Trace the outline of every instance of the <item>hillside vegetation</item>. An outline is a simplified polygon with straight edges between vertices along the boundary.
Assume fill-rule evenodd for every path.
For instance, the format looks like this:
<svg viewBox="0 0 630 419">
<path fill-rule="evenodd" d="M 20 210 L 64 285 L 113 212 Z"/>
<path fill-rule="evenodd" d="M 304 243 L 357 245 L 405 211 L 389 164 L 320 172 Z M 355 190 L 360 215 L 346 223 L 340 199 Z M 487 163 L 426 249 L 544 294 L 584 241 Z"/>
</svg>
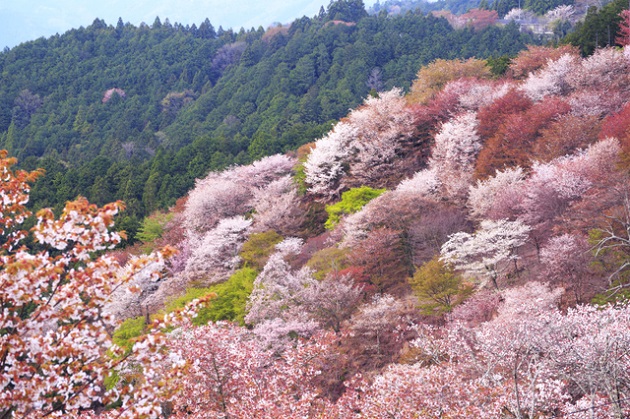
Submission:
<svg viewBox="0 0 630 419">
<path fill-rule="evenodd" d="M 317 16 L 301 18 L 285 26 L 234 31 L 214 28 L 210 21 L 190 27 L 157 19 L 150 25 L 135 26 L 118 21 L 114 26 L 98 19 L 88 26 L 46 39 L 42 38 L 0 53 L 0 146 L 18 158 L 22 169 L 46 168 L 48 175 L 35 184 L 30 198 L 34 208 L 52 206 L 59 212 L 66 201 L 81 195 L 100 205 L 121 198 L 128 208 L 120 224 L 133 236 L 143 218 L 158 208 L 166 209 L 194 185 L 195 179 L 233 164 L 246 164 L 267 155 L 291 150 L 323 136 L 334 122 L 358 105 L 369 92 L 397 87 L 408 90 L 420 66 L 436 59 L 497 57 L 516 54 L 535 39 L 512 26 L 454 30 L 445 20 L 418 12 L 395 17 L 386 15 L 368 16 L 361 1 L 334 1 Z"/>
<path fill-rule="evenodd" d="M 64 416 L 95 417 L 408 418 L 413 417 L 495 418 L 574 417 L 623 418 L 630 414 L 630 307 L 627 303 L 630 229 L 630 54 L 627 49 L 604 48 L 583 59 L 575 47 L 530 47 L 515 58 L 504 77 L 494 78 L 483 60 L 438 60 L 420 70 L 407 95 L 395 88 L 368 97 L 322 137 L 294 153 L 278 154 L 205 175 L 169 215 L 155 215 L 144 228 L 145 248 L 102 254 L 122 239 L 107 232 L 122 204 L 97 208 L 82 200 L 68 204 L 58 221 L 51 211 L 40 212 L 32 234 L 37 246 L 19 248 L 27 184 L 42 174 L 16 171 L 4 153 L 1 160 L 5 175 L 3 233 L 2 305 L 4 386 L 1 395 L 6 417 L 58 412 Z M 140 251 L 169 244 L 163 251 L 142 257 Z"/>
</svg>

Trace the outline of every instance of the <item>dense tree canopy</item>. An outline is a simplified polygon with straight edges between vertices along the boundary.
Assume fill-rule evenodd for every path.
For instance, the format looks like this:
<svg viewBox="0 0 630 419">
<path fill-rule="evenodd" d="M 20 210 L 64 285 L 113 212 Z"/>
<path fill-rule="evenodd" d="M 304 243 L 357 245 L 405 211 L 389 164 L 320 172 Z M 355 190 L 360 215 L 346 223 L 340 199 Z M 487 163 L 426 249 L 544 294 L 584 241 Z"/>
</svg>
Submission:
<svg viewBox="0 0 630 419">
<path fill-rule="evenodd" d="M 513 55 L 533 40 L 515 26 L 489 27 L 481 31 L 453 30 L 445 20 L 415 12 L 399 16 L 367 16 L 361 1 L 333 1 L 320 16 L 299 19 L 286 26 L 235 31 L 216 29 L 207 19 L 198 28 L 158 21 L 138 27 L 119 21 L 114 27 L 97 18 L 91 25 L 46 39 L 42 38 L 0 53 L 0 145 L 19 158 L 22 168 L 44 167 L 49 175 L 34 186 L 31 199 L 35 207 L 54 206 L 57 210 L 79 194 L 100 205 L 117 198 L 126 201 L 128 210 L 122 222 L 132 235 L 142 218 L 156 209 L 170 206 L 210 169 L 219 169 L 291 149 L 325 135 L 331 122 L 345 116 L 349 108 L 357 106 L 374 86 L 380 89 L 408 88 L 420 66 L 440 57 L 445 59 Z"/>
</svg>

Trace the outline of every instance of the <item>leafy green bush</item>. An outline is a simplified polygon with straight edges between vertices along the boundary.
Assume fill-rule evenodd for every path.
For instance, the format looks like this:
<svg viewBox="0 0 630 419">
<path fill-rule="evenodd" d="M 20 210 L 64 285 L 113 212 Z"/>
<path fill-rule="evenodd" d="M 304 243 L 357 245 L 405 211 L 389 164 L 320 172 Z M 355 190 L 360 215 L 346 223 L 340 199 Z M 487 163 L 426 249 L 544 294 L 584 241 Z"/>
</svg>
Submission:
<svg viewBox="0 0 630 419">
<path fill-rule="evenodd" d="M 349 264 L 347 257 L 348 252 L 347 249 L 341 249 L 334 247 L 327 248 L 317 251 L 309 260 L 306 265 L 314 271 L 313 276 L 318 280 L 322 280 L 326 277 L 328 273 L 338 271 L 347 268 Z"/>
<path fill-rule="evenodd" d="M 138 316 L 140 317 L 130 318 L 125 320 L 114 332 L 112 338 L 113 342 L 120 347 L 125 349 L 126 351 L 130 351 L 134 343 L 134 339 L 144 334 L 145 326 L 145 316 Z"/>
<path fill-rule="evenodd" d="M 212 293 L 212 286 L 207 288 L 188 288 L 185 294 L 169 302 L 166 306 L 166 313 L 171 312 L 180 309 L 184 308 L 187 304 L 196 299 L 204 297 Z"/>
<path fill-rule="evenodd" d="M 439 315 L 450 312 L 454 306 L 464 301 L 472 293 L 473 289 L 469 284 L 463 283 L 461 276 L 457 275 L 454 271 L 451 266 L 446 265 L 440 260 L 438 256 L 435 257 L 421 266 L 409 280 L 409 282 L 414 294 L 419 299 L 419 306 L 423 314 L 430 315 Z"/>
<path fill-rule="evenodd" d="M 248 240 L 243 245 L 240 255 L 246 265 L 259 270 L 262 270 L 268 258 L 274 250 L 276 244 L 280 243 L 283 239 L 283 237 L 273 230 L 270 230 L 265 232 L 251 234 Z"/>
<path fill-rule="evenodd" d="M 246 307 L 247 301 L 253 289 L 253 284 L 258 272 L 251 268 L 245 267 L 235 272 L 226 282 L 209 287 L 216 295 L 209 306 L 201 310 L 198 317 L 199 321 L 205 324 L 209 321 L 213 321 L 228 320 L 236 322 L 243 326 L 246 313 Z"/>
<path fill-rule="evenodd" d="M 325 224 L 326 229 L 332 229 L 339 222 L 342 215 L 358 212 L 361 208 L 373 199 L 379 196 L 387 190 L 385 189 L 374 189 L 367 186 L 362 186 L 362 187 L 350 189 L 342 194 L 342 198 L 340 202 L 326 206 L 326 211 L 329 216 Z"/>
<path fill-rule="evenodd" d="M 211 321 L 215 322 L 222 320 L 235 321 L 244 326 L 244 317 L 246 313 L 246 306 L 247 300 L 253 289 L 253 284 L 257 274 L 256 270 L 248 267 L 244 267 L 233 274 L 226 282 L 218 284 L 205 288 L 190 288 L 186 290 L 186 294 L 172 301 L 167 305 L 166 310 L 168 312 L 183 308 L 193 300 L 213 294 L 215 295 L 208 305 L 199 309 L 198 314 L 193 320 L 193 324 L 198 326 L 206 324 Z"/>
<path fill-rule="evenodd" d="M 630 303 L 630 289 L 626 288 L 627 282 L 623 283 L 619 281 L 614 281 L 612 284 L 611 289 L 597 294 L 592 298 L 591 303 L 595 305 L 602 306 L 606 306 L 610 304 L 617 305 L 621 305 Z"/>
<path fill-rule="evenodd" d="M 146 218 L 145 217 L 135 237 L 146 244 L 145 251 L 149 252 L 153 250 L 153 242 L 157 239 L 161 238 L 164 231 L 164 227 L 173 217 L 173 213 L 167 213 L 157 212 Z"/>
</svg>

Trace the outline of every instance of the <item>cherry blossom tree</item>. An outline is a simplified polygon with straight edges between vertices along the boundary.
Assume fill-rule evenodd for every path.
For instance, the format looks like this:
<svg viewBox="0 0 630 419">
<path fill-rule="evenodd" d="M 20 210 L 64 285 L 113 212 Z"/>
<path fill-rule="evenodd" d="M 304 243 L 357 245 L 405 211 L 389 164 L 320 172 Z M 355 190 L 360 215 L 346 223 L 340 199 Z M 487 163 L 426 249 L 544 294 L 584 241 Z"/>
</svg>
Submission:
<svg viewBox="0 0 630 419">
<path fill-rule="evenodd" d="M 263 339 L 268 345 L 277 349 L 281 349 L 288 343 L 290 334 L 308 337 L 320 328 L 318 323 L 311 318 L 301 303 L 300 296 L 307 287 L 315 286 L 316 281 L 312 276 L 310 269 L 306 267 L 294 272 L 284 258 L 290 255 L 299 253 L 302 244 L 300 240 L 288 239 L 276 245 L 277 252 L 271 255 L 264 268 L 254 282 L 254 288 L 248 301 L 245 322 L 255 326 L 254 332 Z"/>
<path fill-rule="evenodd" d="M 578 64 L 576 57 L 570 54 L 565 54 L 556 60 L 550 62 L 540 70 L 534 73 L 531 73 L 525 81 L 521 88 L 529 98 L 536 102 L 541 100 L 548 95 L 559 95 L 566 94 L 569 90 L 571 86 L 569 80 L 570 75 L 575 72 Z"/>
<path fill-rule="evenodd" d="M 575 11 L 574 7 L 571 5 L 560 5 L 555 8 L 548 11 L 545 16 L 552 21 L 567 21 L 574 15 Z"/>
<path fill-rule="evenodd" d="M 516 215 L 521 196 L 521 190 L 525 183 L 525 172 L 518 166 L 514 168 L 508 168 L 502 171 L 498 170 L 494 176 L 484 180 L 478 180 L 476 184 L 470 187 L 467 204 L 470 209 L 471 216 L 480 219 L 491 219 L 495 220 L 505 218 L 510 218 Z"/>
<path fill-rule="evenodd" d="M 253 206 L 255 210 L 254 217 L 253 230 L 260 232 L 269 230 L 273 230 L 283 235 L 295 235 L 303 223 L 305 214 L 298 195 L 297 188 L 290 176 L 285 176 L 268 184 L 265 188 L 259 189 L 254 193 L 254 201 Z"/>
<path fill-rule="evenodd" d="M 596 50 L 592 55 L 578 62 L 574 67 L 572 72 L 568 74 L 567 80 L 573 89 L 578 89 L 606 87 L 611 91 L 621 89 L 628 90 L 627 82 L 629 78 L 628 73 L 630 62 L 623 50 L 612 48 L 602 48 Z"/>
<path fill-rule="evenodd" d="M 511 83 L 507 82 L 498 83 L 489 81 L 474 80 L 466 79 L 460 79 L 460 80 L 448 83 L 443 90 L 447 91 L 453 89 L 461 90 L 459 97 L 459 103 L 463 110 L 477 111 L 481 107 L 489 105 L 498 99 L 506 95 L 513 87 Z"/>
<path fill-rule="evenodd" d="M 413 175 L 411 178 L 403 180 L 396 188 L 396 192 L 409 195 L 419 195 L 420 197 L 438 200 L 442 186 L 442 182 L 438 176 L 437 168 L 432 167 L 427 169 L 422 170 Z"/>
<path fill-rule="evenodd" d="M 157 332 L 141 342 L 127 354 L 113 345 L 110 333 L 117 324 L 115 317 L 105 312 L 104 307 L 117 289 L 127 287 L 134 276 L 143 270 L 147 277 L 159 276 L 160 263 L 155 263 L 160 256 L 154 255 L 131 260 L 127 266 L 121 267 L 114 257 L 101 253 L 121 242 L 121 235 L 110 231 L 114 217 L 124 206 L 118 202 L 99 208 L 82 198 L 68 204 L 58 219 L 46 208 L 37 214 L 36 224 L 31 231 L 36 247 L 28 249 L 24 240 L 29 233 L 20 229 L 30 212 L 24 206 L 28 200 L 29 186 L 41 173 L 15 170 L 11 167 L 17 162 L 2 151 L 0 155 L 0 171 L 4 179 L 0 185 L 1 205 L 0 232 L 3 244 L 0 253 L 0 375 L 0 416 L 5 417 L 77 417 L 80 411 L 99 408 L 119 399 L 122 403 L 117 415 L 123 417 L 146 417 L 160 415 L 160 406 L 156 399 L 162 391 L 152 377 L 162 357 L 155 351 L 164 342 L 163 334 Z M 132 362 L 146 374 L 133 382 L 123 380 L 115 388 L 107 389 L 105 382 L 111 374 Z"/>
<path fill-rule="evenodd" d="M 310 286 L 304 289 L 299 297 L 301 303 L 312 318 L 316 320 L 322 328 L 328 329 L 331 328 L 335 333 L 340 333 L 342 323 L 349 318 L 356 308 L 362 296 L 363 292 L 362 287 L 356 285 L 353 280 L 349 275 L 341 275 L 339 276 L 331 275 L 321 281 L 316 281 Z"/>
<path fill-rule="evenodd" d="M 185 272 L 188 281 L 196 280 L 208 284 L 224 281 L 240 264 L 239 252 L 248 235 L 251 221 L 240 216 L 220 220 L 216 227 L 206 233 L 199 241 L 191 243 L 192 251 L 186 265 Z"/>
<path fill-rule="evenodd" d="M 255 162 L 250 165 L 233 167 L 222 172 L 211 172 L 205 179 L 197 180 L 195 188 L 189 193 L 183 218 L 187 236 L 191 238 L 196 238 L 214 227 L 222 219 L 245 214 L 252 209 L 254 194 L 260 189 L 290 173 L 295 164 L 294 160 L 284 155 L 272 155 Z"/>
<path fill-rule="evenodd" d="M 366 378 L 355 379 L 337 405 L 338 417 L 359 418 L 388 418 L 401 419 L 413 417 L 476 417 L 499 418 L 502 410 L 503 398 L 497 396 L 498 391 L 479 380 L 469 379 L 464 368 L 459 367 L 452 362 L 442 366 L 407 365 L 395 364 L 391 365 L 381 374 L 370 380 Z"/>
<path fill-rule="evenodd" d="M 452 263 L 455 268 L 463 270 L 465 275 L 473 277 L 479 277 L 491 280 L 495 288 L 498 289 L 498 281 L 499 275 L 513 265 L 517 272 L 518 248 L 524 245 L 528 238 L 531 228 L 519 221 L 497 220 L 499 221 L 485 220 L 480 223 L 480 228 L 473 234 L 462 232 L 453 234 L 441 249 L 441 259 L 448 263 Z"/>
<path fill-rule="evenodd" d="M 589 265 L 593 258 L 590 255 L 591 246 L 585 237 L 578 235 L 565 234 L 551 238 L 541 250 L 541 261 L 545 268 L 542 275 L 542 279 L 555 283 L 559 283 L 567 289 L 572 291 L 577 303 L 583 302 L 584 288 L 589 277 L 593 276 L 593 273 L 589 271 Z"/>
<path fill-rule="evenodd" d="M 510 71 L 515 78 L 523 78 L 529 74 L 537 71 L 544 67 L 548 62 L 557 60 L 565 54 L 569 54 L 578 57 L 580 53 L 576 47 L 568 45 L 561 45 L 556 48 L 550 47 L 528 45 L 526 49 L 520 52 L 510 65 Z"/>
<path fill-rule="evenodd" d="M 469 327 L 474 327 L 484 322 L 490 321 L 496 314 L 503 299 L 499 293 L 489 290 L 480 290 L 464 302 L 453 309 L 450 318 L 451 322 L 458 322 L 466 325 Z"/>
<path fill-rule="evenodd" d="M 473 30 L 478 31 L 495 24 L 499 17 L 497 11 L 493 10 L 471 9 L 466 13 L 458 16 L 458 23 L 460 23 L 461 27 L 471 27 Z"/>
<path fill-rule="evenodd" d="M 363 106 L 351 112 L 347 121 L 358 129 L 357 135 L 351 145 L 353 152 L 353 156 L 350 173 L 360 185 L 380 186 L 380 180 L 395 168 L 396 157 L 401 154 L 405 142 L 410 141 L 415 129 L 415 123 L 413 115 L 406 105 L 406 101 L 400 89 L 393 89 L 386 92 L 379 93 L 378 97 L 368 97 L 364 102 Z"/>
<path fill-rule="evenodd" d="M 552 331 L 541 317 L 557 311 L 556 306 L 562 290 L 558 289 L 551 291 L 543 284 L 532 282 L 522 287 L 508 290 L 503 293 L 504 302 L 499 308 L 497 317 L 489 322 L 483 323 L 479 330 L 474 331 L 474 350 L 481 371 L 485 373 L 488 380 L 495 381 L 497 385 L 506 386 L 506 407 L 516 418 L 535 417 L 538 412 L 551 411 L 569 398 L 563 391 L 563 383 L 545 361 L 545 346 L 551 339 L 550 335 Z"/>
<path fill-rule="evenodd" d="M 439 132 L 435 137 L 435 143 L 429 163 L 430 167 L 436 171 L 436 177 L 441 181 L 444 195 L 453 198 L 460 198 L 466 195 L 474 170 L 475 159 L 481 147 L 480 138 L 476 131 L 478 123 L 475 113 L 468 112 L 460 115 L 442 125 Z"/>
<path fill-rule="evenodd" d="M 345 172 L 344 164 L 347 164 L 350 152 L 350 145 L 353 139 L 358 134 L 358 128 L 348 122 L 341 121 L 324 137 L 316 142 L 315 148 L 311 151 L 304 165 L 306 177 L 305 181 L 309 186 L 309 192 L 329 198 L 339 193 L 340 187 L 339 183 Z"/>
<path fill-rule="evenodd" d="M 523 212 L 519 218 L 534 228 L 534 238 L 538 246 L 544 239 L 550 235 L 550 229 L 561 215 L 565 214 L 570 205 L 579 200 L 596 186 L 606 184 L 610 178 L 610 165 L 618 160 L 620 148 L 617 139 L 606 139 L 593 144 L 587 149 L 570 156 L 564 156 L 553 160 L 547 163 L 534 163 L 532 167 L 532 173 L 526 183 L 522 192 L 521 208 Z"/>
<path fill-rule="evenodd" d="M 627 417 L 630 407 L 626 401 L 630 394 L 630 338 L 626 330 L 630 320 L 630 311 L 628 306 L 616 307 L 609 306 L 602 309 L 590 306 L 578 306 L 569 310 L 565 317 L 556 312 L 552 324 L 553 332 L 548 349 L 548 356 L 555 372 L 569 383 L 579 389 L 577 399 L 582 401 L 582 405 L 591 408 L 587 411 L 592 414 L 599 409 L 602 403 L 598 403 L 603 397 L 610 409 L 609 417 L 620 418 Z M 579 410 L 572 406 L 568 411 Z"/>
<path fill-rule="evenodd" d="M 114 94 L 122 98 L 126 98 L 126 94 L 124 90 L 119 88 L 111 88 L 104 92 L 103 98 L 102 99 L 102 103 L 106 103 L 111 100 L 114 96 Z"/>
<path fill-rule="evenodd" d="M 247 187 L 234 181 L 219 173 L 212 172 L 202 180 L 197 180 L 195 188 L 189 194 L 183 219 L 187 232 L 187 236 L 197 238 L 213 228 L 222 219 L 242 215 L 251 209 L 252 192 Z"/>
<path fill-rule="evenodd" d="M 323 328 L 331 328 L 338 333 L 341 328 L 341 323 L 351 315 L 363 292 L 360 287 L 356 287 L 350 278 L 330 276 L 321 281 L 316 280 L 308 266 L 294 271 L 286 261 L 287 257 L 299 253 L 301 246 L 300 239 L 290 238 L 276 245 L 277 252 L 271 255 L 264 268 L 254 282 L 254 289 L 247 304 L 248 312 L 245 318 L 246 322 L 255 326 L 254 333 L 261 337 L 268 345 L 281 350 L 289 340 L 290 335 L 295 334 L 306 337 L 310 336 L 316 331 Z"/>
<path fill-rule="evenodd" d="M 233 167 L 224 173 L 225 177 L 233 180 L 250 188 L 262 189 L 272 182 L 281 178 L 291 173 L 296 163 L 295 159 L 285 154 L 275 154 L 277 155 L 267 156 L 255 161 L 249 165 Z"/>
<path fill-rule="evenodd" d="M 341 121 L 323 138 L 317 141 L 315 148 L 309 155 L 304 165 L 309 192 L 328 199 L 338 194 L 342 188 L 365 185 L 379 187 L 386 183 L 389 175 L 395 175 L 399 157 L 410 145 L 415 129 L 415 115 L 408 107 L 400 89 L 394 89 L 390 91 L 379 93 L 378 97 L 368 97 L 361 106 L 350 112 L 347 118 Z"/>
<path fill-rule="evenodd" d="M 203 327 L 179 329 L 169 343 L 169 348 L 175 359 L 186 366 L 186 375 L 182 377 L 181 388 L 173 402 L 173 412 L 175 418 L 204 418 L 208 417 L 227 418 L 323 417 L 329 409 L 329 402 L 319 396 L 319 391 L 314 385 L 314 380 L 321 374 L 321 370 L 330 360 L 330 347 L 334 339 L 327 335 L 319 335 L 307 342 L 298 342 L 296 347 L 287 349 L 281 357 L 268 350 L 246 329 L 227 323 L 214 323 Z"/>
</svg>

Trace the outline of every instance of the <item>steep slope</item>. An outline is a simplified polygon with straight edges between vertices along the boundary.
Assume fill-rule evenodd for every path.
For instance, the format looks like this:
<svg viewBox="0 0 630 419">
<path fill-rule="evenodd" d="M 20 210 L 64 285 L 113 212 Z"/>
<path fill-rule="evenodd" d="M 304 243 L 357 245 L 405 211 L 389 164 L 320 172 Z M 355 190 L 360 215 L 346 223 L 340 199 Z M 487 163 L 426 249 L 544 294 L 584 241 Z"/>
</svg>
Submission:
<svg viewBox="0 0 630 419">
<path fill-rule="evenodd" d="M 87 253 L 120 241 L 119 235 L 106 233 L 119 204 L 97 209 L 83 200 L 70 204 L 58 222 L 51 211 L 40 212 L 33 234 L 38 246 L 17 248 L 21 234 L 6 233 L 3 260 L 0 321 L 11 322 L 3 337 L 21 349 L 3 368 L 5 415 L 37 409 L 80 417 L 104 416 L 297 418 L 522 417 L 592 416 L 619 419 L 630 415 L 630 307 L 628 303 L 630 158 L 630 52 L 606 47 L 583 59 L 576 48 L 531 47 L 517 56 L 504 77 L 494 79 L 482 60 L 437 61 L 421 69 L 407 96 L 397 88 L 368 97 L 319 140 L 298 150 L 297 156 L 278 154 L 202 177 L 169 217 L 153 219 L 163 230 L 146 228 L 147 245 L 168 243 L 180 250 L 174 259 L 129 257 L 129 251 L 91 257 Z M 24 222 L 27 183 L 40 174 L 15 171 L 4 153 L 0 161 L 5 170 L 4 197 L 11 211 L 0 222 L 11 229 Z M 107 331 L 115 318 L 139 315 L 122 323 L 112 335 Z M 51 379 L 60 386 L 51 392 Z M 84 374 L 66 374 L 70 368 Z"/>
<path fill-rule="evenodd" d="M 158 208 L 166 208 L 193 186 L 194 179 L 212 170 L 294 148 L 324 135 L 332 122 L 344 116 L 349 108 L 357 106 L 371 89 L 408 88 L 420 65 L 437 58 L 514 55 L 533 39 L 518 32 L 514 26 L 488 28 L 482 31 L 453 30 L 444 20 L 416 13 L 398 17 L 367 16 L 361 2 L 333 2 L 321 16 L 296 20 L 290 26 L 237 32 L 217 30 L 206 20 L 198 29 L 156 20 L 151 26 L 136 27 L 118 22 L 114 27 L 98 19 L 92 25 L 58 36 L 27 43 L 0 54 L 0 145 L 16 155 L 24 168 L 45 167 L 49 174 L 32 191 L 33 206 L 60 206 L 80 193 L 100 205 L 113 199 L 123 199 L 129 206 L 126 228 L 132 231 L 140 218 Z"/>
</svg>

